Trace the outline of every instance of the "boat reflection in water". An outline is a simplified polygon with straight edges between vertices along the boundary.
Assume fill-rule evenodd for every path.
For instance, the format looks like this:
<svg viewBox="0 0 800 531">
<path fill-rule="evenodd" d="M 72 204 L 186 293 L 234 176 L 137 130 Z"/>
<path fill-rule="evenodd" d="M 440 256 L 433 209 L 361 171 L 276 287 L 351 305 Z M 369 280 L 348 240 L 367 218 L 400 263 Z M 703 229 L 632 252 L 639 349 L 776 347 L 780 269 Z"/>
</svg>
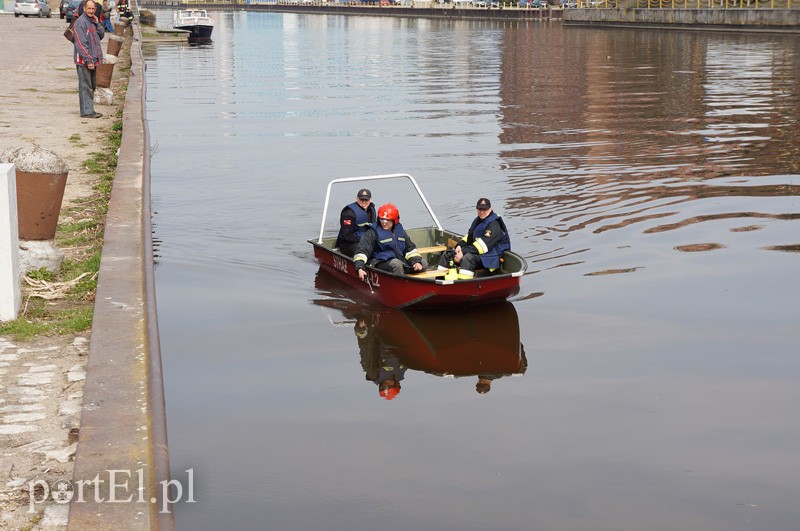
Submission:
<svg viewBox="0 0 800 531">
<path fill-rule="evenodd" d="M 476 377 L 476 391 L 481 394 L 489 392 L 493 381 L 504 376 L 525 374 L 527 366 L 524 348 L 520 341 L 519 322 L 514 305 L 507 301 L 480 306 L 449 310 L 403 311 L 359 301 L 359 291 L 345 286 L 329 273 L 322 269 L 317 272 L 315 284 L 317 291 L 327 297 L 313 300 L 314 304 L 342 312 L 342 319 L 331 317 L 332 322 L 353 327 L 366 380 L 375 384 L 381 397 L 391 400 L 399 394 L 406 371 L 410 369 L 444 377 Z"/>
</svg>

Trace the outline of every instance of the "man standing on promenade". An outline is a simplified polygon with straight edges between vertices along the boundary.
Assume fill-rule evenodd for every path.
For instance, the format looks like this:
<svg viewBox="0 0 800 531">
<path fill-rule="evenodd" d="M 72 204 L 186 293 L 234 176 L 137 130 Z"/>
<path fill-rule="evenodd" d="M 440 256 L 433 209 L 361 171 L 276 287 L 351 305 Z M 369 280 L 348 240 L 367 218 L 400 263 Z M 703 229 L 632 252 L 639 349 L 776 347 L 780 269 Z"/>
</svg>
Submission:
<svg viewBox="0 0 800 531">
<path fill-rule="evenodd" d="M 83 13 L 77 20 L 74 26 L 74 60 L 76 65 L 78 80 L 80 111 L 81 116 L 87 118 L 98 118 L 103 115 L 94 111 L 94 93 L 96 86 L 96 67 L 102 63 L 103 55 L 100 42 L 104 36 L 104 29 L 96 14 L 96 4 L 91 0 L 87 0 L 84 5 Z"/>
<path fill-rule="evenodd" d="M 103 0 L 101 7 L 101 13 L 103 21 L 105 31 L 113 32 L 114 31 L 111 19 L 112 8 L 108 0 Z"/>
</svg>

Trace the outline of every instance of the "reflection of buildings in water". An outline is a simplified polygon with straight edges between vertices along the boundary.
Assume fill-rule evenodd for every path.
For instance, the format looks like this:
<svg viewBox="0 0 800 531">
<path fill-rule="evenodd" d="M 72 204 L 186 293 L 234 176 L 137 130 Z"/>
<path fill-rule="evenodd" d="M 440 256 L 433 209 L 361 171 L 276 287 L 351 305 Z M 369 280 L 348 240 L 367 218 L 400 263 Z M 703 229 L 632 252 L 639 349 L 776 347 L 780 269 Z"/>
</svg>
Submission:
<svg viewBox="0 0 800 531">
<path fill-rule="evenodd" d="M 708 141 L 722 144 L 727 157 L 743 162 L 752 160 L 779 161 L 785 166 L 772 169 L 768 173 L 800 173 L 800 148 L 797 141 L 797 129 L 785 125 L 798 122 L 798 101 L 797 88 L 800 75 L 796 66 L 798 58 L 781 45 L 781 41 L 745 40 L 712 41 L 708 44 L 704 59 L 705 75 L 703 84 L 706 128 L 702 133 Z M 750 171 L 750 174 L 766 173 Z"/>
<path fill-rule="evenodd" d="M 684 177 L 688 170 L 703 178 L 708 161 L 714 162 L 714 177 L 721 171 L 746 168 L 742 173 L 752 175 L 797 173 L 800 157 L 791 160 L 774 152 L 777 143 L 764 141 L 787 130 L 786 124 L 798 121 L 796 51 L 786 39 L 739 36 L 732 38 L 677 32 L 567 30 L 546 32 L 546 44 L 541 31 L 508 31 L 504 35 L 501 75 L 501 143 L 512 148 L 505 152 L 509 169 L 529 170 L 526 176 L 546 174 L 559 176 L 567 191 L 580 175 L 605 177 L 612 175 L 664 177 L 666 173 Z M 708 127 L 741 140 L 723 147 L 709 140 Z M 797 154 L 797 140 L 785 143 Z"/>
<path fill-rule="evenodd" d="M 502 161 L 514 193 L 506 210 L 509 216 L 536 218 L 540 224 L 521 236 L 536 238 L 539 254 L 526 258 L 550 267 L 593 261 L 583 254 L 592 249 L 591 235 L 632 226 L 647 234 L 709 220 L 753 216 L 742 211 L 740 198 L 747 198 L 756 218 L 782 217 L 781 202 L 752 202 L 751 197 L 794 196 L 796 187 L 757 176 L 800 172 L 800 143 L 788 125 L 800 122 L 800 97 L 798 93 L 797 46 L 784 37 L 723 36 L 677 32 L 649 32 L 602 30 L 565 30 L 561 31 L 508 31 L 502 46 L 500 140 L 506 147 Z M 736 182 L 719 178 L 732 175 L 748 175 Z M 572 245 L 562 239 L 583 232 Z M 723 203 L 703 200 L 723 197 L 732 199 Z"/>
<path fill-rule="evenodd" d="M 489 391 L 494 381 L 505 376 L 525 374 L 527 361 L 520 339 L 519 322 L 516 310 L 510 302 L 446 311 L 404 311 L 358 303 L 351 298 L 359 295 L 340 283 L 321 268 L 316 276 L 316 287 L 328 296 L 313 300 L 314 304 L 341 311 L 345 321 L 353 324 L 365 378 L 378 386 L 379 396 L 390 400 L 398 395 L 407 370 L 420 371 L 439 376 L 476 378 L 476 392 L 483 394 Z"/>
</svg>

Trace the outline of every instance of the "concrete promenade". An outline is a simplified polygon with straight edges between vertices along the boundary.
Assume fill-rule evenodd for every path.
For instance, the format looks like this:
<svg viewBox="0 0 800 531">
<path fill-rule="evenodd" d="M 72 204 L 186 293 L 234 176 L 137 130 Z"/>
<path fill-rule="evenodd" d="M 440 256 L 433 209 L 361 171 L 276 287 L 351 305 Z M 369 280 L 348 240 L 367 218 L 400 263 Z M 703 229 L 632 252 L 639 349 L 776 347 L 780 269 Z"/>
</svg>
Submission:
<svg viewBox="0 0 800 531">
<path fill-rule="evenodd" d="M 57 529 L 66 527 L 68 506 L 48 500 L 31 508 L 29 498 L 31 483 L 39 481 L 51 485 L 62 479 L 71 479 L 82 401 L 90 333 L 72 336 L 50 336 L 19 344 L 6 337 L 0 337 L 0 479 L 0 529 L 19 529 L 38 521 L 37 528 Z M 36 143 L 57 153 L 68 162 L 70 169 L 62 210 L 74 205 L 79 198 L 91 196 L 95 179 L 81 164 L 110 130 L 117 106 L 96 106 L 105 116 L 97 120 L 81 119 L 78 110 L 77 81 L 71 46 L 62 35 L 66 24 L 56 16 L 50 19 L 25 19 L 7 13 L 0 15 L 0 150 Z M 75 221 L 63 216 L 59 223 Z"/>
<path fill-rule="evenodd" d="M 130 45 L 130 70 L 115 67 L 113 86 L 116 95 L 127 84 L 127 99 L 95 107 L 105 115 L 99 119 L 81 119 L 78 112 L 77 80 L 72 59 L 72 46 L 62 35 L 66 24 L 56 16 L 50 19 L 25 19 L 2 14 L 0 24 L 0 151 L 34 142 L 61 155 L 71 165 L 63 207 L 92 194 L 94 179 L 82 165 L 92 152 L 97 152 L 123 107 L 123 137 L 106 223 L 92 331 L 72 336 L 45 336 L 22 344 L 0 337 L 0 529 L 170 529 L 173 525 L 170 507 L 162 495 L 169 479 L 168 456 L 153 283 L 149 193 L 149 152 L 144 111 L 144 66 L 137 38 Z M 73 221 L 62 217 L 58 223 Z"/>
</svg>

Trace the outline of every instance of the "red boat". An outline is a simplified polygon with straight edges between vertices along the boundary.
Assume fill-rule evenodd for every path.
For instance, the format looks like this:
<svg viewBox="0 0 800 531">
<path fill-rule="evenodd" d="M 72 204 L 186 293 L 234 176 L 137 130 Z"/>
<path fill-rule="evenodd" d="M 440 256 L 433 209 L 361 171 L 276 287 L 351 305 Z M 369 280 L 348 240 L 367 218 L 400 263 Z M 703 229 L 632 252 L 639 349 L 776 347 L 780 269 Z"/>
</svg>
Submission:
<svg viewBox="0 0 800 531">
<path fill-rule="evenodd" d="M 446 307 L 482 304 L 504 300 L 518 293 L 520 279 L 528 267 L 523 257 L 512 252 L 504 253 L 501 267 L 491 274 L 487 271 L 477 272 L 475 279 L 449 280 L 445 278 L 445 273 L 436 269 L 442 252 L 446 251 L 448 240 L 460 240 L 462 235 L 443 229 L 414 178 L 407 174 L 382 175 L 336 179 L 328 184 L 319 236 L 317 240 L 307 240 L 314 246 L 314 254 L 321 266 L 342 281 L 358 289 L 369 296 L 371 300 L 399 309 L 412 309 Z M 335 249 L 336 235 L 324 237 L 324 231 L 330 198 L 331 189 L 334 184 L 385 180 L 388 179 L 406 179 L 410 181 L 436 226 L 405 229 L 419 251 L 424 254 L 429 265 L 428 270 L 419 273 L 400 275 L 368 267 L 366 281 L 359 280 L 352 259 Z"/>
</svg>

